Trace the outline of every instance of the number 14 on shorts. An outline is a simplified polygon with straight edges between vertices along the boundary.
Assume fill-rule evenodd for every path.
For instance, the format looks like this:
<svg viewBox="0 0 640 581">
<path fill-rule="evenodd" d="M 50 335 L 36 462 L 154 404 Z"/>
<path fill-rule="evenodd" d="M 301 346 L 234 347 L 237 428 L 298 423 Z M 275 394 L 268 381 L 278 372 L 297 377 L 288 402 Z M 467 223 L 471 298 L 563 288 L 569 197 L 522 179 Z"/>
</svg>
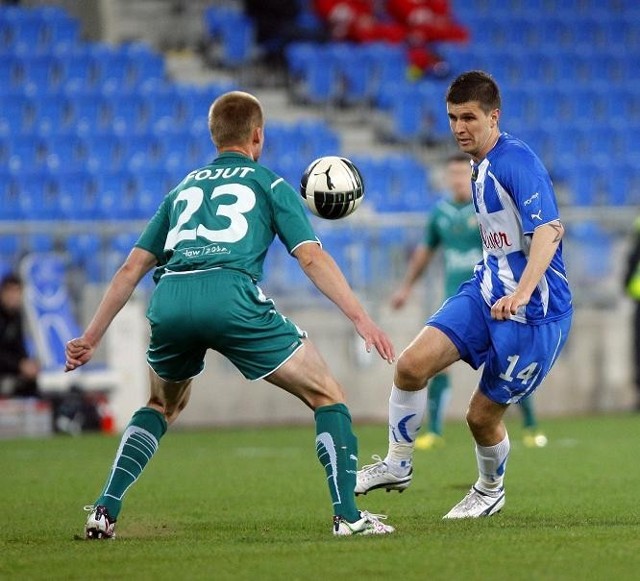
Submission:
<svg viewBox="0 0 640 581">
<path fill-rule="evenodd" d="M 515 379 L 519 379 L 524 386 L 527 386 L 531 382 L 535 383 L 541 369 L 538 362 L 533 362 L 516 372 L 516 368 L 518 365 L 520 359 L 520 355 L 515 354 L 507 356 L 508 365 L 505 371 L 499 374 L 500 378 L 510 383 L 514 381 L 514 373 L 515 375 Z"/>
</svg>

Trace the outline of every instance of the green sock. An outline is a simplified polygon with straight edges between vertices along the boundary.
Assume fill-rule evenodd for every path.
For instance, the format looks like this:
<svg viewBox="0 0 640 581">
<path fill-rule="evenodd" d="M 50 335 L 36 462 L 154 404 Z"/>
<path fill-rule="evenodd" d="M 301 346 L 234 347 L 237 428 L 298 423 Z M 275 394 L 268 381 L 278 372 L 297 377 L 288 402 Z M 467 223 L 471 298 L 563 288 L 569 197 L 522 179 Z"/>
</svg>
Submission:
<svg viewBox="0 0 640 581">
<path fill-rule="evenodd" d="M 519 404 L 523 415 L 523 427 L 526 429 L 534 429 L 537 425 L 537 421 L 534 410 L 533 401 L 531 397 L 530 397 L 520 400 Z"/>
<path fill-rule="evenodd" d="M 149 407 L 144 407 L 135 412 L 129 424 L 124 432 L 112 467 L 104 487 L 94 505 L 104 505 L 112 518 L 116 519 L 120 511 L 124 494 L 139 477 L 157 449 L 159 441 L 167 429 L 167 422 L 161 413 Z"/>
<path fill-rule="evenodd" d="M 356 484 L 357 460 L 357 440 L 351 429 L 351 417 L 348 409 L 345 404 L 335 404 L 320 407 L 315 410 L 316 430 L 316 451 L 319 459 L 325 469 L 334 511 L 334 515 L 338 515 L 350 522 L 354 522 L 360 518 L 360 514 L 356 506 L 354 489 Z"/>
<path fill-rule="evenodd" d="M 443 421 L 444 411 L 448 397 L 450 388 L 449 375 L 441 373 L 432 378 L 428 388 L 428 403 L 429 425 L 429 431 L 438 435 L 442 435 L 443 429 Z"/>
</svg>

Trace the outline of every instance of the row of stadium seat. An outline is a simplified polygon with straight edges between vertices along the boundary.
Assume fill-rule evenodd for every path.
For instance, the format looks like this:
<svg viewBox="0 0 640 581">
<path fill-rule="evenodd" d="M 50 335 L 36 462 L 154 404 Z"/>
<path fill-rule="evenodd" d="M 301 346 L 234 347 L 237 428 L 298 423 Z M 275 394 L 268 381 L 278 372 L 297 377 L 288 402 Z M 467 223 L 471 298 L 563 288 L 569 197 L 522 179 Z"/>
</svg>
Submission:
<svg viewBox="0 0 640 581">
<path fill-rule="evenodd" d="M 48 51 L 55 47 L 71 46 L 78 42 L 80 35 L 80 27 L 78 21 L 72 18 L 61 8 L 53 6 L 44 6 L 26 10 L 16 7 L 0 6 L 0 54 L 7 51 L 32 54 L 41 51 Z"/>
<path fill-rule="evenodd" d="M 86 134 L 114 131 L 124 135 L 164 129 L 190 129 L 192 125 L 206 125 L 206 118 L 210 104 L 217 96 L 230 88 L 229 84 L 209 85 L 205 88 L 177 87 L 161 82 L 150 85 L 136 93 L 116 93 L 86 90 L 74 90 L 52 94 L 44 93 L 36 98 L 23 94 L 0 95 L 0 135 L 27 133 L 37 133 L 42 134 L 67 132 L 74 129 Z"/>
<path fill-rule="evenodd" d="M 473 43 L 479 45 L 488 44 L 501 49 L 517 43 L 522 48 L 529 47 L 534 48 L 546 43 L 565 48 L 581 48 L 636 47 L 640 46 L 640 37 L 638 33 L 637 20 L 640 14 L 637 5 L 633 11 L 628 10 L 617 13 L 607 9 L 593 10 L 580 14 L 565 12 L 528 11 L 524 14 L 512 13 L 503 10 L 487 15 L 475 15 L 468 22 Z"/>
<path fill-rule="evenodd" d="M 14 173 L 30 170 L 47 169 L 54 172 L 61 168 L 72 170 L 88 169 L 92 171 L 128 169 L 132 170 L 165 168 L 173 171 L 186 172 L 196 166 L 204 164 L 214 156 L 214 149 L 203 114 L 187 130 L 155 125 L 146 131 L 133 132 L 134 124 L 123 123 L 123 132 L 117 122 L 101 129 L 95 123 L 78 123 L 67 130 L 49 131 L 42 133 L 18 133 L 0 134 L 0 164 Z M 262 158 L 268 163 L 288 164 L 295 160 L 296 182 L 307 163 L 320 156 L 334 153 L 340 150 L 338 135 L 323 122 L 310 120 L 296 123 L 268 123 L 266 130 L 267 139 Z"/>
<path fill-rule="evenodd" d="M 538 15 L 544 17 L 548 14 L 559 15 L 563 17 L 576 19 L 589 18 L 593 13 L 600 14 L 606 11 L 605 18 L 611 15 L 618 16 L 637 8 L 637 0 L 475 0 L 471 3 L 467 0 L 450 0 L 453 11 L 460 17 L 481 16 L 499 16 L 505 13 L 518 16 L 530 15 L 534 18 Z"/>
<path fill-rule="evenodd" d="M 136 167 L 118 170 L 109 168 L 104 164 L 92 165 L 91 172 L 79 165 L 62 162 L 52 170 L 39 170 L 31 168 L 24 172 L 0 173 L 0 220 L 146 220 L 154 213 L 163 196 L 181 180 L 188 171 L 201 164 L 178 164 L 174 166 L 164 163 L 153 164 L 147 161 Z M 360 169 L 367 188 L 366 207 L 381 212 L 425 212 L 436 201 L 437 193 L 430 191 L 429 174 L 419 161 L 405 154 L 379 158 L 355 155 L 353 159 Z M 296 189 L 307 158 L 283 156 L 272 159 L 269 165 Z M 268 156 L 277 154 L 264 152 Z"/>
<path fill-rule="evenodd" d="M 19 55 L 15 54 L 0 54 L 0 81 L 4 93 L 22 87 L 27 87 L 31 93 L 52 92 L 71 86 L 80 86 L 86 89 L 94 87 L 123 90 L 132 89 L 149 79 L 163 79 L 165 74 L 163 57 L 143 46 L 135 45 L 131 48 L 120 49 L 101 44 L 87 45 L 82 44 L 59 54 L 54 53 Z"/>
</svg>

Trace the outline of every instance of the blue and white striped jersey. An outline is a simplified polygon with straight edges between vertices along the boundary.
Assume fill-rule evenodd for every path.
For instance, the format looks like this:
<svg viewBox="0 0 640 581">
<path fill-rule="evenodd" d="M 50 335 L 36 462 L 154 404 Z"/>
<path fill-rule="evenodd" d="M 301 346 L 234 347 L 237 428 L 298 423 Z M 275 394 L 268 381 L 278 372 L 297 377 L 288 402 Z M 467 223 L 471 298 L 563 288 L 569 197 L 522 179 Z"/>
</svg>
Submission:
<svg viewBox="0 0 640 581">
<path fill-rule="evenodd" d="M 475 277 L 480 286 L 484 300 L 490 307 L 500 298 L 514 291 L 527 263 L 533 231 L 536 227 L 560 219 L 552 183 L 547 171 L 535 153 L 522 141 L 506 133 L 502 133 L 495 146 L 479 164 L 473 166 L 472 184 L 474 201 L 483 247 L 483 262 L 476 267 Z M 536 324 L 557 320 L 569 315 L 572 311 L 571 295 L 563 261 L 561 244 L 558 248 L 548 268 L 531 297 L 529 304 L 519 310 L 512 319 L 523 323 Z"/>
</svg>

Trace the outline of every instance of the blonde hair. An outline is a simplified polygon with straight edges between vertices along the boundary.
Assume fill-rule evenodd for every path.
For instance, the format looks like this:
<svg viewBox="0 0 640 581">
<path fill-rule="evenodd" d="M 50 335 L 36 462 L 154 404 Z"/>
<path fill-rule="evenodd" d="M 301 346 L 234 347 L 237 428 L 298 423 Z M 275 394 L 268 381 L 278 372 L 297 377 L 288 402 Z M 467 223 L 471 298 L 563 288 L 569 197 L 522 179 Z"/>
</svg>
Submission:
<svg viewBox="0 0 640 581">
<path fill-rule="evenodd" d="M 244 145 L 251 139 L 253 130 L 257 127 L 263 127 L 263 113 L 261 105 L 257 98 L 248 93 L 240 91 L 232 91 L 222 95 L 213 102 L 209 110 L 208 119 L 209 128 L 213 142 L 218 149 L 236 145 Z"/>
</svg>

